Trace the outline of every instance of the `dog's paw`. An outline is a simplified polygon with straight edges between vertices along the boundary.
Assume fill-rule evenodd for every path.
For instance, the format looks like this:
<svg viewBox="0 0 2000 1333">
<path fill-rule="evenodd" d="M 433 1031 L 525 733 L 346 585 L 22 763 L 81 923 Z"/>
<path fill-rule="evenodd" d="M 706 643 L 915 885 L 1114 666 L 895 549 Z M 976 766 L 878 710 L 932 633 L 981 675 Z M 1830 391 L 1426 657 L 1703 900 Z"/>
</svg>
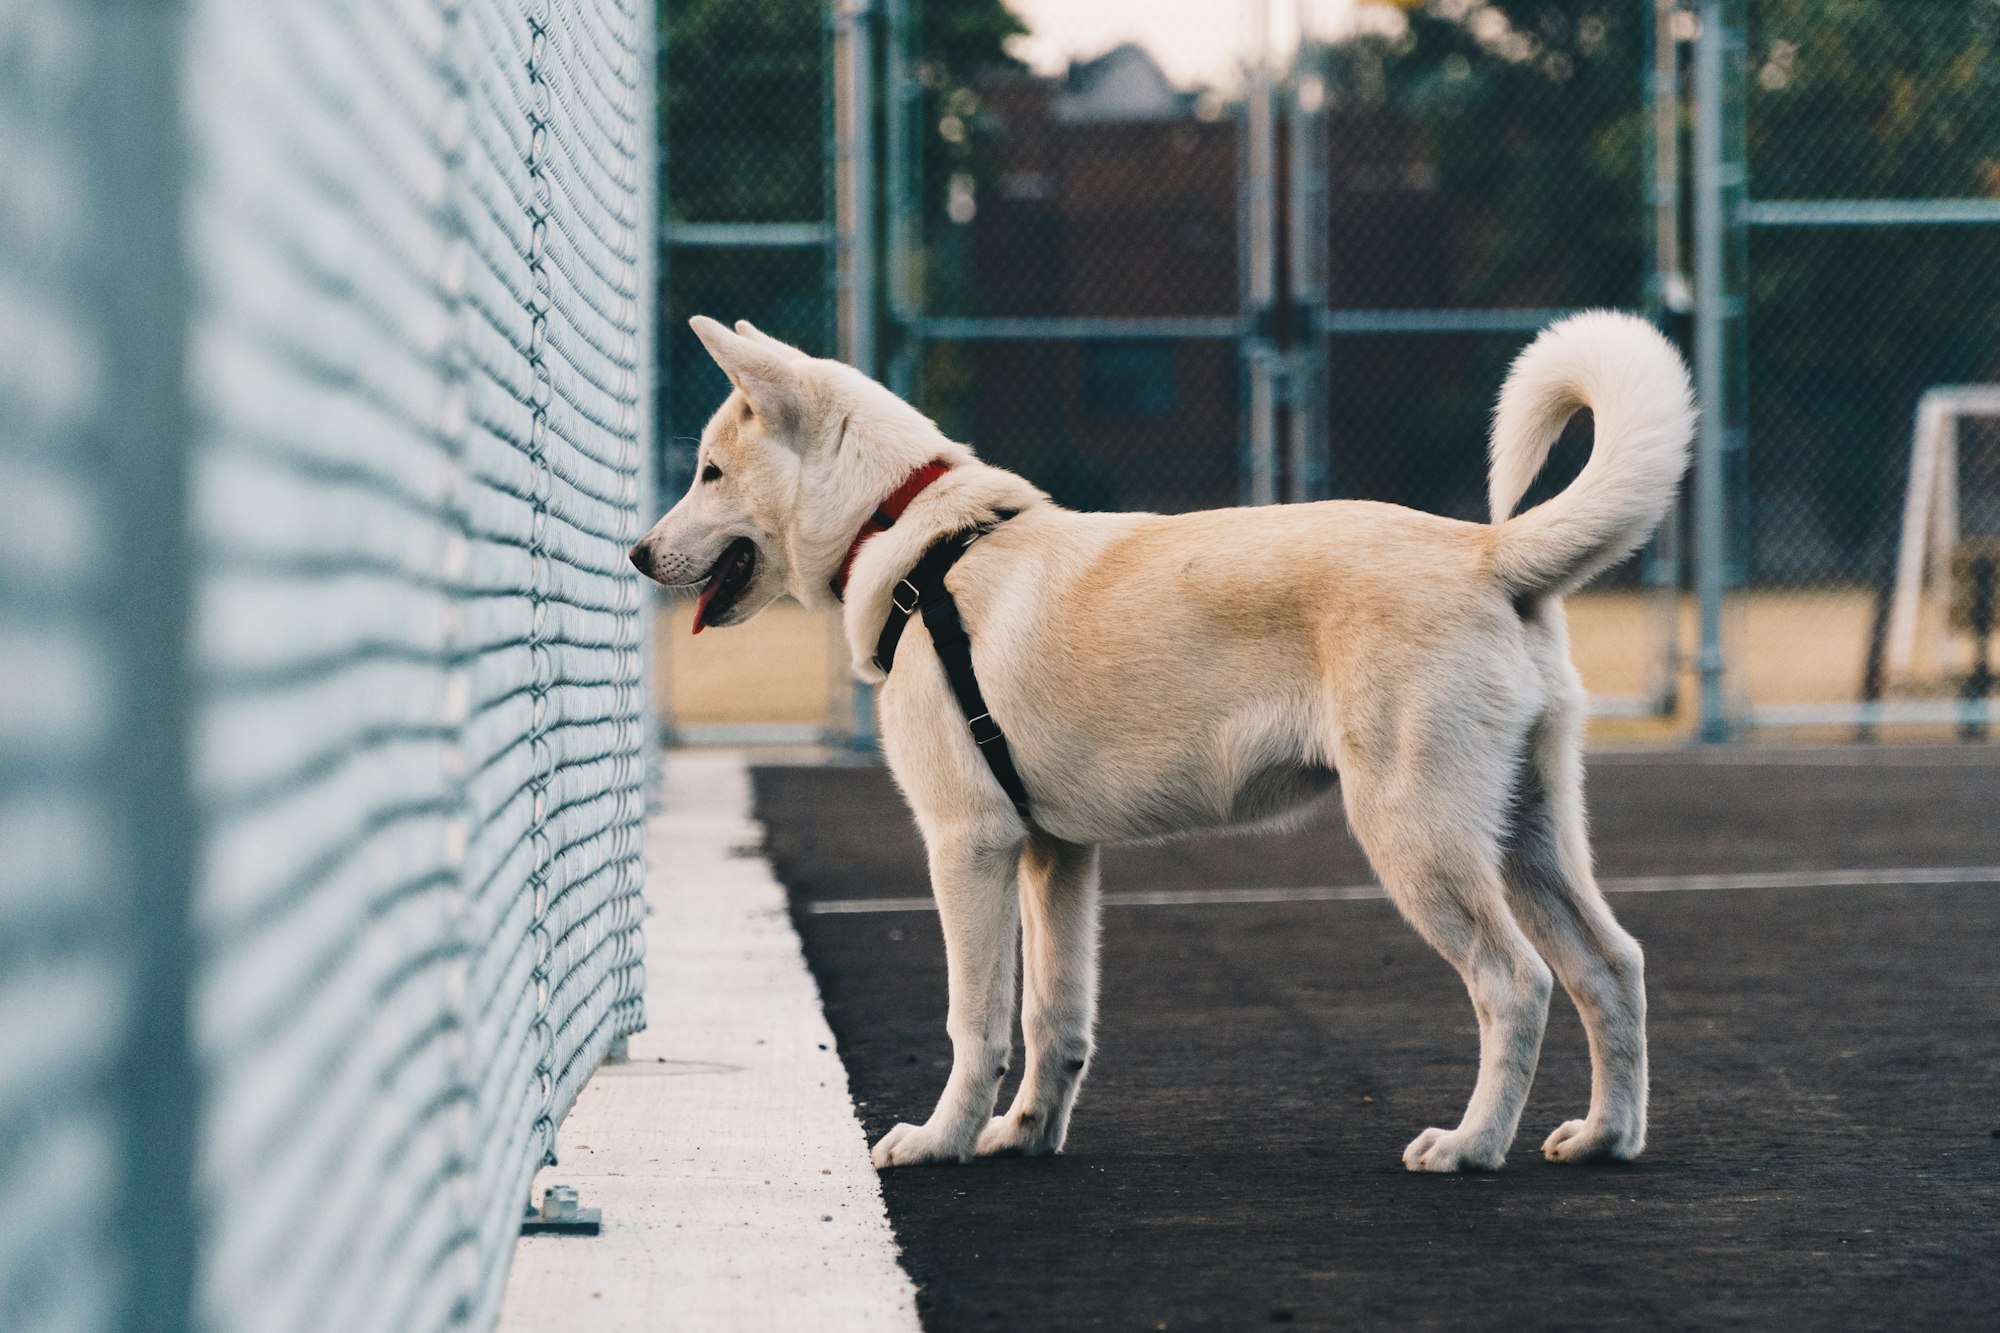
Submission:
<svg viewBox="0 0 2000 1333">
<path fill-rule="evenodd" d="M 970 1153 L 947 1142 L 927 1125 L 922 1126 L 899 1122 L 872 1148 L 871 1159 L 877 1170 L 893 1167 L 946 1163 L 962 1163 L 970 1160 Z"/>
<path fill-rule="evenodd" d="M 1542 1152 L 1549 1161 L 1573 1163 L 1610 1160 L 1629 1161 L 1640 1155 L 1644 1145 L 1642 1135 L 1618 1132 L 1589 1120 L 1572 1120 L 1559 1126 L 1544 1143 Z"/>
<path fill-rule="evenodd" d="M 1013 1115 L 994 1117 L 981 1132 L 974 1149 L 976 1156 L 1018 1155 L 1031 1156 L 1049 1155 L 1060 1151 L 1060 1143 L 1052 1141 L 1046 1125 L 1037 1113 L 1031 1112 L 1019 1116 Z"/>
<path fill-rule="evenodd" d="M 1479 1137 L 1462 1131 L 1428 1128 L 1407 1146 L 1403 1155 L 1404 1166 L 1412 1172 L 1449 1173 L 1464 1171 L 1491 1171 L 1500 1169 L 1504 1163 L 1505 1146 L 1480 1141 Z"/>
</svg>

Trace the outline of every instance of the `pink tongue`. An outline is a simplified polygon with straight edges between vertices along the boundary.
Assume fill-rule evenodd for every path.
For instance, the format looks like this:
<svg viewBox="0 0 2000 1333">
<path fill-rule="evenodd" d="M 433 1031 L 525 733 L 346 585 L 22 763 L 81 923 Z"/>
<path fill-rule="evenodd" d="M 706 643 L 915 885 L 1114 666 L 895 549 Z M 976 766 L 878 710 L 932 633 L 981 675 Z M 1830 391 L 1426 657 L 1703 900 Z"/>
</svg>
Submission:
<svg viewBox="0 0 2000 1333">
<path fill-rule="evenodd" d="M 697 635 L 701 633 L 706 626 L 705 616 L 709 605 L 721 583 L 723 578 L 719 575 L 707 584 L 699 595 L 696 610 L 694 615 L 691 633 Z"/>
<path fill-rule="evenodd" d="M 699 595 L 691 632 L 698 635 L 707 625 L 706 617 L 707 609 L 720 588 L 736 569 L 741 559 L 740 555 L 717 570 Z"/>
</svg>

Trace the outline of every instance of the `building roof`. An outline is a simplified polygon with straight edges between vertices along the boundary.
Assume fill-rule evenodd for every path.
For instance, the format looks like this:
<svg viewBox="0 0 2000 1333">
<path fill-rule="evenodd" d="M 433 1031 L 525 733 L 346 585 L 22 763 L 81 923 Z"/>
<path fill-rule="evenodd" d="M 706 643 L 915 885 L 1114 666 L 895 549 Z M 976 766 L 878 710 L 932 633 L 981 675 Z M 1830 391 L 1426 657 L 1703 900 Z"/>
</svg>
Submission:
<svg viewBox="0 0 2000 1333">
<path fill-rule="evenodd" d="M 1194 95 L 1177 90 L 1151 55 L 1138 44 L 1126 42 L 1093 59 L 1072 61 L 1052 104 L 1056 120 L 1070 122 L 1143 121 L 1180 118 L 1192 114 Z"/>
</svg>

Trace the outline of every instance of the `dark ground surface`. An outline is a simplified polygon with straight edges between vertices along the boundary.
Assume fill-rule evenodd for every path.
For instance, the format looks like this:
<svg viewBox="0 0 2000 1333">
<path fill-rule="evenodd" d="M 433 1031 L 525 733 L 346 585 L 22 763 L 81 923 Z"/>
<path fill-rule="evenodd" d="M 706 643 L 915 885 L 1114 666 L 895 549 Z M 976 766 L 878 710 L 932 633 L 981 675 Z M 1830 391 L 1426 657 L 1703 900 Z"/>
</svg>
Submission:
<svg viewBox="0 0 2000 1333">
<path fill-rule="evenodd" d="M 1574 1010 L 1558 995 L 1535 1088 L 1506 1171 L 1491 1176 L 1427 1177 L 1400 1168 L 1401 1147 L 1426 1125 L 1454 1125 L 1475 1075 L 1476 1024 L 1458 978 L 1380 901 L 1108 909 L 1098 1052 L 1063 1157 L 886 1172 L 884 1195 L 930 1330 L 1111 1328 L 2000 1329 L 2000 883 L 1961 886 L 1782 889 L 1616 895 L 1613 908 L 1648 948 L 1653 1099 L 1648 1154 L 1633 1166 L 1556 1166 L 1539 1158 L 1540 1139 L 1587 1105 L 1588 1061 Z M 1601 874 L 1613 876 L 1809 869 L 2000 865 L 2000 756 L 1984 750 L 1841 756 L 1599 757 L 1589 787 Z M 880 769 L 835 767 L 759 769 L 757 800 L 872 1141 L 898 1120 L 923 1121 L 948 1070 L 942 949 L 933 914 L 812 915 L 812 900 L 927 894 L 921 849 L 906 812 Z M 1301 834 L 1202 839 L 1106 852 L 1107 889 L 1365 884 L 1372 877 L 1334 814 Z"/>
</svg>

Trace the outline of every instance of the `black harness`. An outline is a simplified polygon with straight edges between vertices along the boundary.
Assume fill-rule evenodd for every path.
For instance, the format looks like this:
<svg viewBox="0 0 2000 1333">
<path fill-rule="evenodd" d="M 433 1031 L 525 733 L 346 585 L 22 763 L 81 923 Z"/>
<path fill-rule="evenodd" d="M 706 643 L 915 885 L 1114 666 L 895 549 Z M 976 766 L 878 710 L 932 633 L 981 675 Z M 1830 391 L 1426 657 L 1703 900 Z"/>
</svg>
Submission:
<svg viewBox="0 0 2000 1333">
<path fill-rule="evenodd" d="M 1014 515 L 1003 511 L 992 522 L 950 533 L 935 541 L 891 592 L 892 605 L 877 642 L 873 663 L 886 675 L 890 672 L 898 643 L 912 615 L 921 614 L 948 681 L 981 756 L 1021 817 L 1028 820 L 1031 813 L 1027 789 L 1015 766 L 1006 739 L 990 715 L 978 685 L 972 659 L 971 642 L 944 577 L 975 541 Z"/>
</svg>

